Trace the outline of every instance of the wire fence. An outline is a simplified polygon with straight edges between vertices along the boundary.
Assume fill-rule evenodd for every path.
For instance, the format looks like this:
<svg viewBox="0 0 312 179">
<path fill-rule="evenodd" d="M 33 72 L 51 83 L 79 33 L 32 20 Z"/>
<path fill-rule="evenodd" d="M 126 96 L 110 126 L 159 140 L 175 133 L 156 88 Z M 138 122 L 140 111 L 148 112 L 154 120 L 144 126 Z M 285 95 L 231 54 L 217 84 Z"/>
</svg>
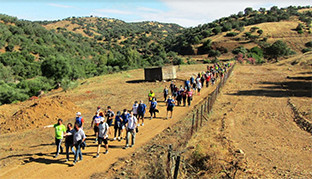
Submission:
<svg viewBox="0 0 312 179">
<path fill-rule="evenodd" d="M 193 135 L 199 128 L 203 126 L 203 124 L 205 121 L 207 122 L 211 113 L 216 100 L 221 90 L 227 81 L 231 74 L 234 68 L 235 64 L 224 74 L 224 75 L 220 80 L 213 92 L 211 93 L 203 99 L 200 103 L 195 106 L 191 116 L 191 126 L 189 131 L 187 135 L 187 139 L 190 139 Z M 167 174 L 168 178 L 172 178 L 177 179 L 178 177 L 181 160 L 181 154 L 184 152 L 178 151 L 173 151 L 172 146 L 170 145 L 168 146 L 167 167 Z"/>
</svg>

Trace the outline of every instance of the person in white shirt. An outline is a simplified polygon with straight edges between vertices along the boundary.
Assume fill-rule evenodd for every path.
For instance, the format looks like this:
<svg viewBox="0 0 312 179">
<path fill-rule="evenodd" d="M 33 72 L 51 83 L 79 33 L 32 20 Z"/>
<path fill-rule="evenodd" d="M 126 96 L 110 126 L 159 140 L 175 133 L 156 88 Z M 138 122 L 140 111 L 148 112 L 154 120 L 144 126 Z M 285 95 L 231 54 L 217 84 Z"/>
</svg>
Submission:
<svg viewBox="0 0 312 179">
<path fill-rule="evenodd" d="M 106 147 L 106 151 L 103 153 L 106 154 L 108 153 L 108 135 L 110 132 L 108 122 L 107 124 L 104 120 L 104 118 L 102 118 L 100 123 L 98 127 L 99 127 L 98 142 L 97 155 L 94 157 L 96 158 L 100 157 L 99 156 L 101 145 L 103 142 L 104 144 L 105 149 Z"/>
<path fill-rule="evenodd" d="M 126 144 L 125 149 L 129 147 L 130 133 L 132 137 L 132 142 L 130 147 L 132 147 L 135 143 L 135 138 L 137 123 L 137 119 L 134 115 L 132 110 L 130 113 L 130 116 L 126 125 L 126 132 L 127 130 L 126 137 Z"/>
<path fill-rule="evenodd" d="M 139 106 L 138 101 L 135 101 L 132 107 L 133 114 L 137 119 L 138 115 L 138 108 Z"/>
<path fill-rule="evenodd" d="M 75 165 L 78 161 L 78 155 L 80 159 L 79 161 L 82 161 L 82 154 L 81 150 L 82 146 L 82 142 L 83 144 L 86 138 L 86 136 L 84 132 L 80 126 L 79 123 L 75 123 L 75 133 L 74 131 L 73 136 L 74 134 L 73 139 L 76 150 L 75 157 L 75 161 L 74 159 L 73 165 Z"/>
</svg>

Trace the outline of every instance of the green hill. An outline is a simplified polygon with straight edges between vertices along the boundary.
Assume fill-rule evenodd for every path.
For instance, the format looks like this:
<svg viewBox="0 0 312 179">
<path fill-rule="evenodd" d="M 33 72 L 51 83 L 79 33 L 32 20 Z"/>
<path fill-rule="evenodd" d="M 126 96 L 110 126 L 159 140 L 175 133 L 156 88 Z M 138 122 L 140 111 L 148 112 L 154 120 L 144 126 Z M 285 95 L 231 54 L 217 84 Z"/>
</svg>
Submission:
<svg viewBox="0 0 312 179">
<path fill-rule="evenodd" d="M 225 56 L 232 59 L 234 54 L 239 54 L 243 57 L 253 58 L 262 63 L 264 58 L 277 58 L 277 54 L 283 56 L 296 52 L 304 52 L 311 51 L 311 37 L 311 26 L 312 12 L 310 7 L 291 7 L 279 9 L 273 6 L 269 11 L 261 8 L 257 11 L 247 7 L 243 12 L 192 28 L 185 29 L 178 25 L 154 22 L 148 22 L 128 23 L 115 19 L 95 17 L 72 17 L 56 21 L 48 21 L 32 22 L 5 15 L 0 15 L 0 104 L 10 103 L 27 99 L 32 96 L 36 96 L 40 90 L 47 91 L 59 86 L 66 90 L 77 85 L 76 80 L 104 74 L 154 65 L 175 64 L 180 64 L 184 62 L 182 55 L 205 55 L 200 58 Z M 286 46 L 292 47 L 293 51 Z M 276 53 L 276 49 L 281 51 Z"/>
</svg>

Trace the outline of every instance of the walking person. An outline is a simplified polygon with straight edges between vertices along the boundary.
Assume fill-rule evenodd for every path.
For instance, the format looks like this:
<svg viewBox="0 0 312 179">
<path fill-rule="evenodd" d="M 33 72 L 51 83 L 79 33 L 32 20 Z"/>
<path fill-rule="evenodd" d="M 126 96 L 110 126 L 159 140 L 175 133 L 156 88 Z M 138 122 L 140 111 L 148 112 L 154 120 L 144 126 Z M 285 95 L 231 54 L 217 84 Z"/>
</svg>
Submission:
<svg viewBox="0 0 312 179">
<path fill-rule="evenodd" d="M 122 140 L 120 139 L 122 128 L 122 121 L 121 112 L 119 111 L 117 111 L 117 113 L 115 117 L 114 126 L 114 139 L 112 140 L 116 140 L 117 134 L 118 131 L 118 141 Z"/>
<path fill-rule="evenodd" d="M 107 119 L 107 123 L 109 126 L 109 127 L 113 126 L 114 115 L 115 115 L 111 108 L 111 106 L 108 106 L 106 112 L 105 110 L 105 115 Z"/>
<path fill-rule="evenodd" d="M 141 100 L 139 105 L 138 108 L 138 116 L 137 121 L 138 119 L 138 125 L 140 125 L 140 118 L 142 121 L 141 126 L 144 126 L 144 117 L 146 112 L 146 108 L 147 108 L 146 104 L 144 104 L 143 100 Z"/>
<path fill-rule="evenodd" d="M 72 123 L 68 123 L 67 126 L 67 128 L 65 138 L 66 155 L 66 162 L 69 161 L 69 147 L 75 156 L 74 144 L 73 137 L 73 135 L 75 131 L 73 128 Z M 66 135 L 69 134 L 71 135 Z"/>
<path fill-rule="evenodd" d="M 132 110 L 135 117 L 139 116 L 138 115 L 138 108 L 139 106 L 138 101 L 135 101 L 132 107 Z"/>
<path fill-rule="evenodd" d="M 92 126 L 95 134 L 95 144 L 97 141 L 98 137 L 99 127 L 98 127 L 100 123 L 102 117 L 98 114 L 100 113 L 96 113 L 94 117 L 92 118 L 91 127 L 92 129 Z"/>
<path fill-rule="evenodd" d="M 153 115 L 155 119 L 156 117 L 156 113 L 157 103 L 156 98 L 153 98 L 150 105 L 150 110 L 149 111 L 151 116 L 150 119 L 153 119 Z"/>
<path fill-rule="evenodd" d="M 78 161 L 78 155 L 79 157 L 79 161 L 82 161 L 83 157 L 82 159 L 82 153 L 81 149 L 84 142 L 85 142 L 86 136 L 83 130 L 78 123 L 75 123 L 75 129 L 74 136 L 73 138 L 76 151 L 75 154 L 75 158 L 73 164 L 74 166 Z"/>
<path fill-rule="evenodd" d="M 63 138 L 63 137 L 66 132 L 66 128 L 63 124 L 62 121 L 63 123 L 62 119 L 58 119 L 58 123 L 53 125 L 44 126 L 44 128 L 48 128 L 53 127 L 55 128 L 55 136 L 56 152 L 56 156 L 55 154 L 54 158 L 57 158 L 59 154 L 59 153 L 63 153 L 63 147 L 61 145 Z"/>
<path fill-rule="evenodd" d="M 84 120 L 82 116 L 81 117 L 81 112 L 77 112 L 76 114 L 75 123 L 74 121 L 75 125 L 77 123 L 81 129 L 82 127 L 83 129 Z"/>
<path fill-rule="evenodd" d="M 173 97 L 169 96 L 167 102 L 166 101 L 167 109 L 167 115 L 166 119 L 168 119 L 169 111 L 171 114 L 170 119 L 172 119 L 173 111 L 173 109 L 175 105 L 175 100 L 171 98 Z"/>
<path fill-rule="evenodd" d="M 200 81 L 198 82 L 197 83 L 198 96 L 199 94 L 200 96 L 200 92 L 202 87 L 202 83 Z"/>
<path fill-rule="evenodd" d="M 168 89 L 166 85 L 163 91 L 164 97 L 164 98 L 165 103 L 169 94 L 169 90 Z"/>
<path fill-rule="evenodd" d="M 186 106 L 187 92 L 189 89 L 190 91 L 190 87 L 188 90 L 187 88 L 185 89 L 184 90 L 182 94 L 183 106 Z"/>
<path fill-rule="evenodd" d="M 191 104 L 191 103 L 193 96 L 193 91 L 191 89 L 187 91 L 187 98 L 188 106 L 192 105 Z"/>
<path fill-rule="evenodd" d="M 150 90 L 149 94 L 148 95 L 148 101 L 149 99 L 150 103 L 155 96 L 155 92 L 154 94 L 153 90 Z"/>
<path fill-rule="evenodd" d="M 130 134 L 132 138 L 131 140 L 131 144 L 130 147 L 134 147 L 133 146 L 135 143 L 135 138 L 137 123 L 137 118 L 134 116 L 132 110 L 130 113 L 130 118 L 129 116 L 128 123 L 126 125 L 126 132 L 127 130 L 126 137 L 126 144 L 125 148 L 126 150 L 129 146 Z"/>
<path fill-rule="evenodd" d="M 175 85 L 173 81 L 171 81 L 170 85 L 171 95 L 173 95 L 174 91 Z"/>
<path fill-rule="evenodd" d="M 96 154 L 95 158 L 98 158 L 99 156 L 101 145 L 103 142 L 104 144 L 104 146 L 106 150 L 104 153 L 105 154 L 109 153 L 108 152 L 108 136 L 110 132 L 109 127 L 109 125 L 105 122 L 104 118 L 103 120 L 101 120 L 99 127 L 98 144 L 97 150 L 97 154 Z"/>
<path fill-rule="evenodd" d="M 129 117 L 130 115 L 127 110 L 128 109 L 124 109 L 122 115 L 121 116 L 122 120 L 122 124 L 121 137 L 121 141 L 123 138 L 123 132 L 125 129 L 125 127 L 128 122 Z"/>
</svg>

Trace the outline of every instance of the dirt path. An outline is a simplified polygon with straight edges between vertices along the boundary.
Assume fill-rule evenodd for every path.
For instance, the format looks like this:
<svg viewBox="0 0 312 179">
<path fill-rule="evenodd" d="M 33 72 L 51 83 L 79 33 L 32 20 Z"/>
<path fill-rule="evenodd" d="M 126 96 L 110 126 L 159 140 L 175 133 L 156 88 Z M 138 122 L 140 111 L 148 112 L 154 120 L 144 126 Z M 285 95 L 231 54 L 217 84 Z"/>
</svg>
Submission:
<svg viewBox="0 0 312 179">
<path fill-rule="evenodd" d="M 223 93 L 218 100 L 215 107 L 215 114 L 224 119 L 225 123 L 226 134 L 233 142 L 236 147 L 244 151 L 248 160 L 249 168 L 260 177 L 271 178 L 312 178 L 312 135 L 298 127 L 293 120 L 294 115 L 290 107 L 287 103 L 289 96 L 298 102 L 298 106 L 312 106 L 311 93 L 311 81 L 307 80 L 299 81 L 289 79 L 288 75 L 293 76 L 299 73 L 295 71 L 290 71 L 282 67 L 268 66 L 237 66 L 229 82 L 222 91 Z M 305 84 L 310 85 L 310 88 L 305 89 Z M 302 85 L 295 86 L 298 81 Z"/>
<path fill-rule="evenodd" d="M 107 170 L 112 163 L 116 162 L 120 158 L 128 156 L 146 143 L 169 126 L 171 126 L 179 120 L 184 118 L 188 112 L 192 110 L 192 107 L 175 107 L 174 116 L 173 120 L 164 120 L 165 114 L 165 108 L 164 103 L 159 102 L 159 108 L 161 112 L 157 119 L 151 120 L 147 119 L 144 127 L 141 127 L 136 139 L 135 147 L 125 150 L 121 148 L 125 145 L 125 141 L 119 142 L 117 141 L 109 142 L 110 148 L 108 155 L 101 154 L 99 158 L 95 159 L 93 157 L 96 153 L 96 144 L 93 142 L 95 137 L 89 137 L 87 141 L 88 147 L 83 152 L 83 161 L 72 167 L 72 161 L 65 162 L 65 155 L 61 155 L 58 159 L 53 159 L 54 145 L 50 145 L 53 140 L 53 131 L 48 132 L 43 129 L 38 129 L 34 132 L 30 131 L 19 134 L 5 134 L 6 140 L 14 139 L 23 144 L 21 148 L 25 153 L 21 155 L 10 155 L 9 158 L 16 158 L 22 160 L 14 166 L 10 165 L 2 167 L 0 177 L 3 178 L 57 178 L 67 176 L 82 178 L 90 177 L 93 173 Z M 73 101 L 79 106 L 91 110 L 99 104 L 107 104 L 108 100 L 113 108 L 123 109 L 122 107 L 131 106 L 131 101 L 138 99 L 138 95 L 147 94 L 148 89 L 154 89 L 159 95 L 164 85 L 168 85 L 168 82 L 164 83 L 150 83 L 136 84 L 128 83 L 142 78 L 142 76 L 137 76 L 143 71 L 134 71 L 127 74 L 121 74 L 109 77 L 99 80 L 99 78 L 93 79 L 83 86 L 65 95 Z M 180 73 L 179 78 L 188 78 L 190 74 L 204 70 L 204 65 L 197 65 L 192 68 L 188 67 L 190 70 L 186 72 Z M 201 95 L 206 97 L 213 89 L 211 86 L 209 89 L 204 88 Z M 199 102 L 202 97 L 196 96 L 193 101 L 193 105 Z M 90 128 L 85 132 L 89 135 L 94 134 Z M 85 114 L 86 120 L 92 117 L 91 113 Z M 135 93 L 137 91 L 130 90 L 134 87 L 143 89 Z M 94 87 L 94 82 L 99 86 L 106 84 L 103 88 Z M 124 88 L 116 88 L 118 83 L 122 85 L 124 82 Z M 32 149 L 41 152 L 33 153 Z M 92 91 L 92 93 L 84 93 L 87 91 Z M 26 138 L 24 140 L 20 138 L 22 136 Z M 88 120 L 87 126 L 91 125 Z M 123 78 L 125 75 L 130 77 Z M 34 142 L 38 145 L 33 146 Z M 105 93 L 110 95 L 102 95 Z M 101 151 L 104 152 L 104 147 Z M 181 67 L 186 69 L 187 67 Z"/>
</svg>

